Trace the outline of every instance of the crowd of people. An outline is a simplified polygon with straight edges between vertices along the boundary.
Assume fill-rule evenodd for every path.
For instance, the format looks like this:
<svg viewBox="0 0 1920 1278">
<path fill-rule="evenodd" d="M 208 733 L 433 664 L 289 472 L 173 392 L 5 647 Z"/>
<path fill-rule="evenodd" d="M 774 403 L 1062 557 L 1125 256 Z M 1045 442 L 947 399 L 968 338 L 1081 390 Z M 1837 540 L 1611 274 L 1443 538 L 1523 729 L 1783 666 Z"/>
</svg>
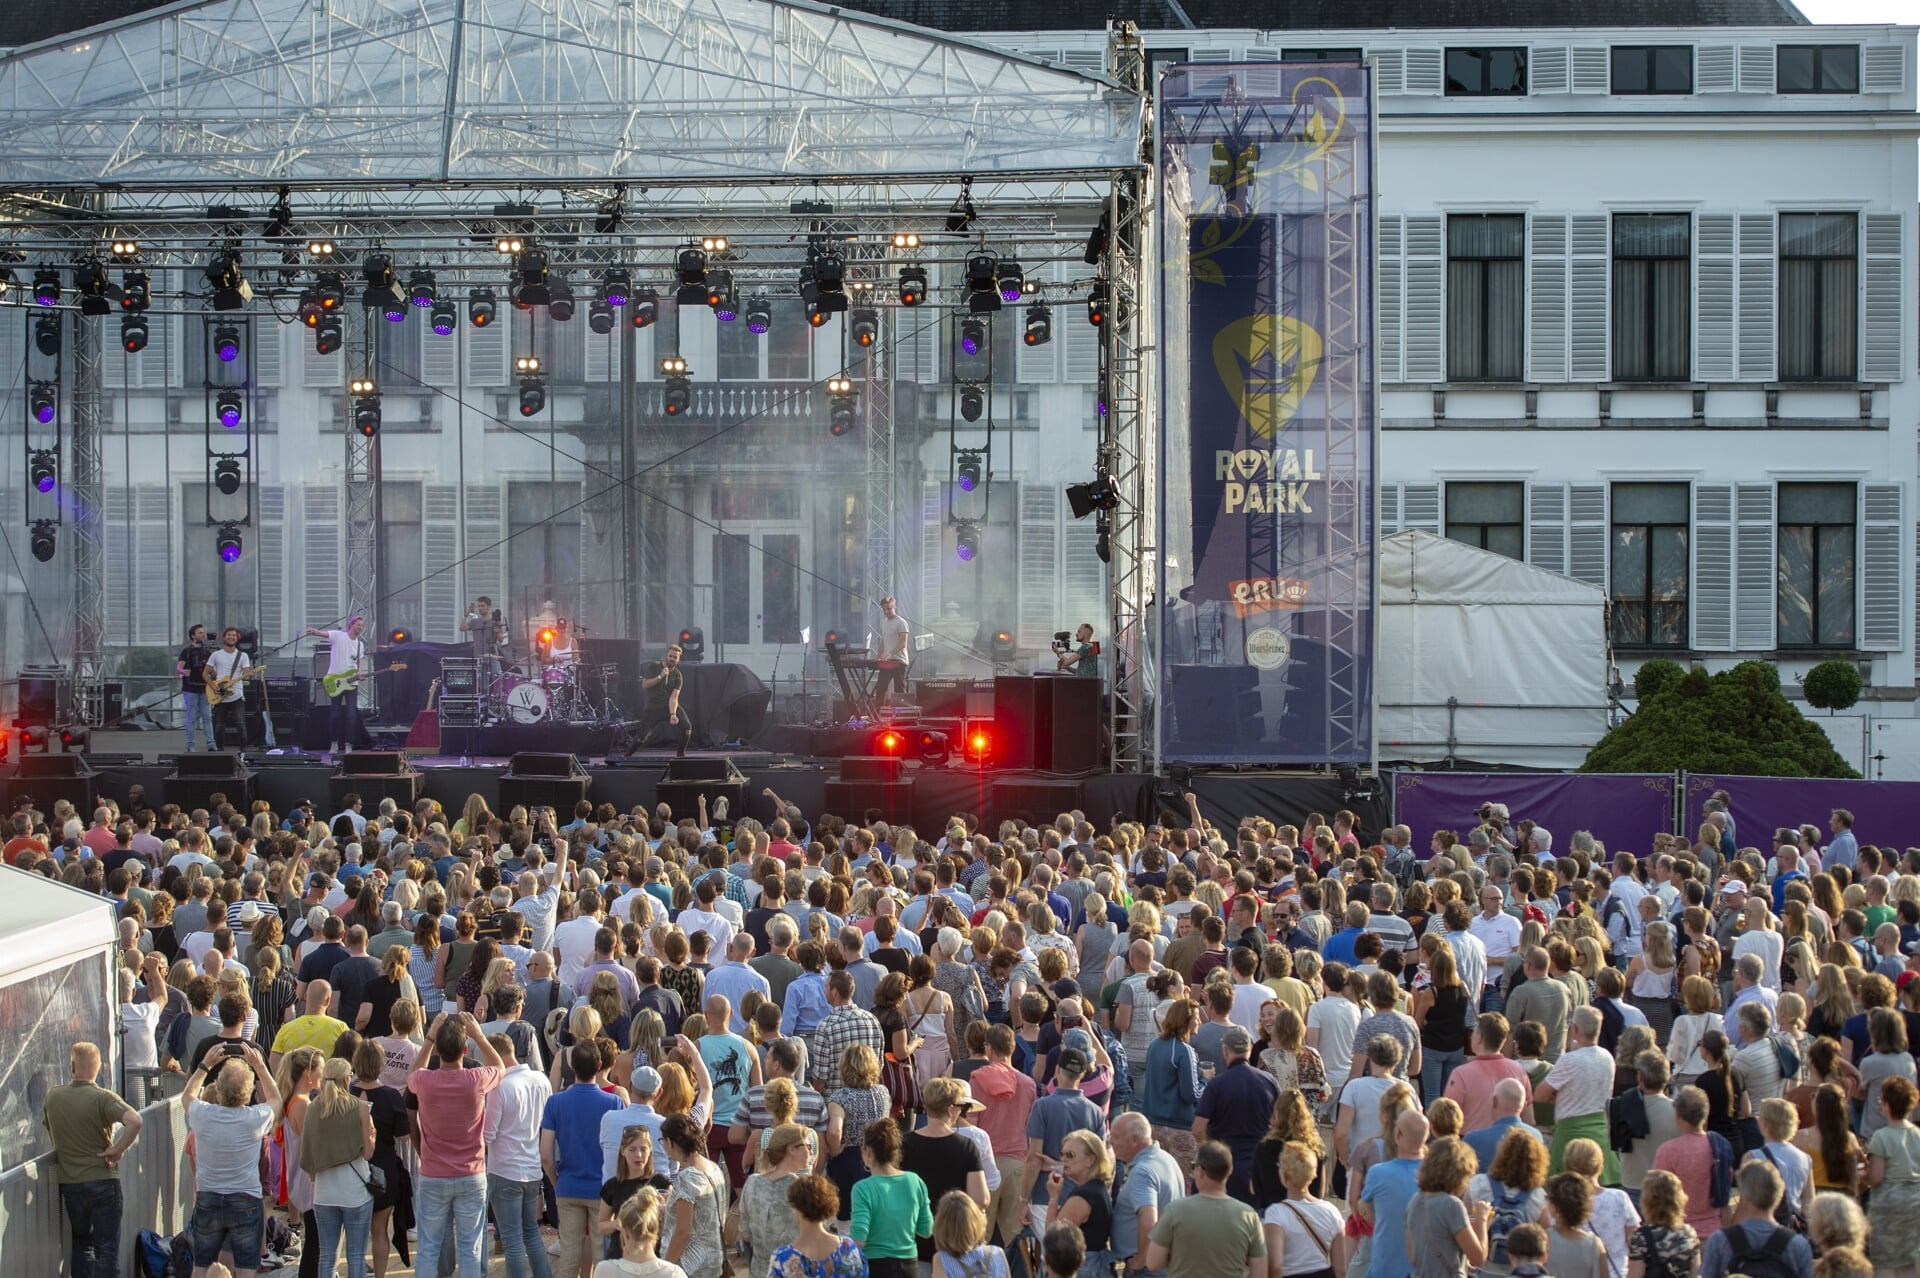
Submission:
<svg viewBox="0 0 1920 1278">
<path fill-rule="evenodd" d="M 24 809 L 13 816 L 5 861 L 103 895 L 118 913 L 118 1090 L 93 1042 L 72 1045 L 71 1076 L 43 1104 L 78 1278 L 120 1278 L 121 1168 L 149 1099 L 178 1097 L 189 1134 L 194 1278 L 298 1265 L 302 1278 L 392 1271 L 479 1278 L 497 1247 L 512 1278 L 1112 1278 L 1726 1278 L 1920 1278 L 1920 851 L 1860 845 L 1843 810 L 1817 827 L 1742 833 L 1730 795 L 1714 795 L 1697 835 L 1614 852 L 1580 831 L 1557 851 L 1551 831 L 1489 802 L 1466 831 L 1363 830 L 1354 813 L 1216 826 L 1198 808 L 1098 830 L 1078 813 L 989 829 L 964 813 L 937 832 L 803 812 L 766 790 L 767 822 L 597 806 L 492 813 L 478 795 L 455 818 L 435 804 L 291 810 Z"/>
</svg>

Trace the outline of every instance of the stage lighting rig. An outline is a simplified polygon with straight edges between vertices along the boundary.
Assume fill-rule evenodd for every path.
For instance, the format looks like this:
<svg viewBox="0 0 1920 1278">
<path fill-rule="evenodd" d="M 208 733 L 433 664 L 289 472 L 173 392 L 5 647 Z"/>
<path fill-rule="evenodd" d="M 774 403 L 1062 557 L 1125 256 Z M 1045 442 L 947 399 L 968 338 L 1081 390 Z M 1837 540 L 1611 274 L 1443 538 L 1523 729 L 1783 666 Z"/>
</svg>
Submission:
<svg viewBox="0 0 1920 1278">
<path fill-rule="evenodd" d="M 1092 287 L 1087 302 L 1087 318 L 1089 323 L 1095 327 L 1103 327 L 1106 321 L 1109 296 L 1107 283 L 1103 280 L 1097 280 Z"/>
<path fill-rule="evenodd" d="M 370 439 L 378 435 L 382 420 L 381 396 L 375 383 L 371 378 L 355 378 L 350 382 L 349 393 L 353 398 L 354 428 L 363 436 Z"/>
<path fill-rule="evenodd" d="M 963 562 L 971 562 L 976 556 L 979 550 L 979 529 L 976 521 L 964 520 L 958 523 L 956 529 L 956 555 Z"/>
<path fill-rule="evenodd" d="M 895 250 L 908 250 L 917 249 L 921 243 L 917 234 L 909 232 L 902 233 L 895 233 L 892 237 L 892 245 Z"/>
<path fill-rule="evenodd" d="M 149 275 L 144 271 L 130 270 L 123 275 L 123 284 L 120 291 L 120 304 L 123 311 L 130 314 L 137 314 L 149 310 L 151 303 L 151 292 Z"/>
<path fill-rule="evenodd" d="M 905 307 L 917 307 L 925 300 L 928 289 L 928 279 L 926 269 L 918 266 L 908 266 L 900 269 L 898 294 L 901 305 Z"/>
<path fill-rule="evenodd" d="M 1103 211 L 1098 221 L 1089 234 L 1083 256 L 1084 263 L 1097 266 L 1102 256 L 1107 250 L 1110 238 L 1111 218 L 1110 211 Z"/>
<path fill-rule="evenodd" d="M 547 251 L 528 245 L 517 255 L 516 266 L 518 277 L 517 302 L 529 306 L 546 305 L 552 296 L 550 280 L 550 258 Z"/>
<path fill-rule="evenodd" d="M 429 309 L 436 305 L 437 282 L 434 272 L 423 268 L 414 270 L 409 277 L 408 291 L 410 304 L 415 307 Z"/>
<path fill-rule="evenodd" d="M 213 474 L 213 480 L 216 490 L 227 497 L 238 493 L 242 485 L 243 476 L 239 460 L 233 456 L 223 457 L 216 463 Z"/>
<path fill-rule="evenodd" d="M 661 369 L 664 376 L 663 409 L 668 417 L 682 416 L 691 409 L 692 389 L 685 360 L 677 356 L 668 356 L 661 361 Z"/>
<path fill-rule="evenodd" d="M 110 243 L 110 253 L 116 260 L 127 260 L 138 256 L 140 250 L 138 242 L 129 238 L 122 238 L 116 237 Z"/>
<path fill-rule="evenodd" d="M 468 311 L 470 323 L 477 328 L 484 328 L 493 322 L 496 316 L 497 302 L 495 292 L 490 288 L 476 288 L 469 294 Z"/>
<path fill-rule="evenodd" d="M 363 305 L 368 308 L 380 310 L 388 319 L 396 322 L 405 318 L 407 302 L 398 290 L 392 257 L 387 253 L 369 255 L 363 266 L 362 271 L 366 287 L 363 293 Z"/>
<path fill-rule="evenodd" d="M 524 417 L 532 417 L 543 410 L 547 403 L 546 391 L 541 362 L 537 356 L 528 355 L 515 358 L 515 369 L 519 382 L 519 412 Z"/>
<path fill-rule="evenodd" d="M 982 250 L 968 256 L 966 267 L 966 289 L 970 293 L 995 292 L 999 277 L 999 261 L 993 253 Z"/>
<path fill-rule="evenodd" d="M 449 299 L 442 298 L 435 301 L 430 312 L 430 325 L 435 335 L 446 336 L 452 334 L 458 326 L 458 309 L 456 303 Z"/>
<path fill-rule="evenodd" d="M 234 564 L 241 558 L 243 551 L 243 539 L 238 525 L 230 522 L 221 525 L 218 530 L 216 541 L 216 549 L 222 564 Z"/>
<path fill-rule="evenodd" d="M 88 258 L 75 268 L 75 285 L 81 299 L 81 314 L 92 317 L 109 315 L 123 298 L 122 290 L 112 282 L 105 266 L 96 258 Z"/>
<path fill-rule="evenodd" d="M 547 303 L 549 317 L 554 321 L 563 322 L 570 321 L 576 313 L 576 299 L 570 284 L 564 277 L 554 276 L 551 281 Z"/>
<path fill-rule="evenodd" d="M 617 323 L 617 315 L 613 306 L 602 297 L 593 299 L 589 304 L 588 319 L 590 330 L 595 334 L 604 335 L 612 332 Z"/>
<path fill-rule="evenodd" d="M 34 450 L 30 457 L 29 468 L 30 483 L 36 492 L 46 494 L 53 492 L 58 482 L 59 455 L 54 450 Z"/>
<path fill-rule="evenodd" d="M 345 297 L 345 278 L 338 272 L 328 271 L 316 275 L 314 294 L 319 305 L 323 311 L 332 312 L 336 311 L 343 305 Z"/>
<path fill-rule="evenodd" d="M 231 429 L 237 427 L 242 421 L 244 414 L 243 398 L 238 390 L 229 388 L 221 391 L 216 395 L 216 414 L 222 426 Z"/>
<path fill-rule="evenodd" d="M 971 197 L 971 177 L 961 179 L 961 188 L 951 208 L 945 225 L 948 232 L 954 234 L 964 234 L 977 217 L 977 211 Z"/>
<path fill-rule="evenodd" d="M 35 345 L 42 355 L 51 357 L 58 355 L 61 348 L 61 339 L 58 315 L 47 314 L 36 317 L 34 324 Z"/>
<path fill-rule="evenodd" d="M 846 288 L 846 271 L 845 262 L 838 250 L 828 245 L 810 251 L 811 264 L 814 269 L 814 283 L 821 293 L 844 293 Z"/>
<path fill-rule="evenodd" d="M 679 286 L 676 300 L 683 305 L 698 305 L 707 303 L 707 279 L 709 256 L 704 248 L 689 246 L 679 252 L 677 263 L 677 275 Z"/>
<path fill-rule="evenodd" d="M 121 343 L 124 350 L 130 354 L 142 352 L 147 346 L 151 335 L 147 318 L 142 314 L 129 314 L 123 316 L 121 322 Z"/>
<path fill-rule="evenodd" d="M 836 437 L 842 436 L 851 431 L 856 423 L 858 400 L 851 379 L 842 374 L 828 378 L 827 384 L 830 434 Z"/>
<path fill-rule="evenodd" d="M 737 318 L 739 308 L 737 291 L 731 270 L 715 269 L 708 273 L 706 301 L 718 321 L 731 322 Z"/>
<path fill-rule="evenodd" d="M 730 252 L 730 244 L 728 238 L 722 235 L 716 236 L 706 236 L 701 239 L 701 248 L 710 255 L 723 255 Z"/>
<path fill-rule="evenodd" d="M 633 307 L 630 322 L 635 329 L 644 329 L 655 323 L 658 315 L 658 292 L 650 287 L 643 287 L 636 290 L 633 296 Z"/>
<path fill-rule="evenodd" d="M 976 317 L 969 316 L 960 323 L 960 342 L 962 350 L 967 356 L 978 355 L 987 345 L 986 327 L 984 321 Z"/>
<path fill-rule="evenodd" d="M 253 292 L 250 284 L 242 274 L 240 253 L 230 249 L 216 253 L 205 269 L 205 276 L 211 288 L 211 307 L 216 311 L 239 310 L 252 300 Z"/>
<path fill-rule="evenodd" d="M 51 561 L 57 549 L 57 522 L 50 519 L 38 519 L 33 522 L 30 538 L 30 549 L 35 560 L 43 563 Z"/>
<path fill-rule="evenodd" d="M 331 261 L 336 255 L 336 246 L 332 240 L 323 237 L 310 240 L 307 246 L 307 255 L 319 261 Z"/>
<path fill-rule="evenodd" d="M 877 340 L 879 323 L 877 310 L 869 307 L 862 307 L 853 309 L 850 318 L 850 328 L 853 339 L 858 346 L 865 348 L 873 346 Z"/>
<path fill-rule="evenodd" d="M 1017 261 L 1010 258 L 1000 261 L 996 277 L 999 294 L 1003 301 L 1011 302 L 1019 300 L 1025 290 L 1025 282 L 1023 269 Z"/>
<path fill-rule="evenodd" d="M 957 486 L 964 492 L 971 493 L 979 487 L 984 478 L 984 457 L 978 450 L 963 450 L 957 456 Z"/>
<path fill-rule="evenodd" d="M 32 384 L 29 395 L 29 407 L 34 420 L 40 424 L 47 425 L 53 423 L 58 413 L 58 399 L 57 386 L 53 382 L 40 381 Z"/>
<path fill-rule="evenodd" d="M 35 272 L 33 284 L 33 295 L 36 305 L 50 307 L 58 304 L 63 290 L 60 273 L 56 270 L 49 268 L 43 268 Z"/>
<path fill-rule="evenodd" d="M 1051 339 L 1051 309 L 1043 302 L 1036 301 L 1027 307 L 1023 340 L 1028 347 L 1046 345 Z"/>
<path fill-rule="evenodd" d="M 522 253 L 525 247 L 525 243 L 519 236 L 509 234 L 496 237 L 496 249 L 502 256 L 517 256 Z"/>
<path fill-rule="evenodd" d="M 0 297 L 4 297 L 13 287 L 16 282 L 11 268 L 0 267 Z"/>
<path fill-rule="evenodd" d="M 749 331 L 757 335 L 766 333 L 770 330 L 772 317 L 770 301 L 764 293 L 752 295 L 746 309 L 746 320 Z"/>
<path fill-rule="evenodd" d="M 978 421 L 984 412 L 986 402 L 984 393 L 979 386 L 970 384 L 962 387 L 959 400 L 960 416 L 969 423 Z"/>
<path fill-rule="evenodd" d="M 603 273 L 601 287 L 601 299 L 609 306 L 617 309 L 625 306 L 632 293 L 631 273 L 623 267 L 608 267 Z"/>
<path fill-rule="evenodd" d="M 340 351 L 344 341 L 343 324 L 338 313 L 321 312 L 314 321 L 315 335 L 315 351 L 321 355 L 329 355 Z"/>
<path fill-rule="evenodd" d="M 1105 512 L 1117 509 L 1119 502 L 1118 491 L 1110 477 L 1102 474 L 1089 483 L 1070 485 L 1065 490 L 1071 512 L 1076 519 L 1081 519 L 1096 512 Z"/>
<path fill-rule="evenodd" d="M 239 356 L 240 340 L 238 330 L 230 325 L 223 324 L 215 327 L 213 333 L 214 352 L 219 360 L 224 363 L 231 363 Z"/>
</svg>

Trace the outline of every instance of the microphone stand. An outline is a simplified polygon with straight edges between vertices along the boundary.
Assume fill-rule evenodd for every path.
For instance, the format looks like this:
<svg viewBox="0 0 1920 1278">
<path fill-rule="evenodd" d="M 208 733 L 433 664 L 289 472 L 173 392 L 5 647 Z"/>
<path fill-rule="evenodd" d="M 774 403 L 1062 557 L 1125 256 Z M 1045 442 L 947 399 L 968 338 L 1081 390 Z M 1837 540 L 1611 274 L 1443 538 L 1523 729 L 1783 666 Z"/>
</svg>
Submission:
<svg viewBox="0 0 1920 1278">
<path fill-rule="evenodd" d="M 773 665 L 771 685 L 775 719 L 777 723 L 778 671 L 784 648 L 784 629 L 776 650 L 776 659 Z"/>
</svg>

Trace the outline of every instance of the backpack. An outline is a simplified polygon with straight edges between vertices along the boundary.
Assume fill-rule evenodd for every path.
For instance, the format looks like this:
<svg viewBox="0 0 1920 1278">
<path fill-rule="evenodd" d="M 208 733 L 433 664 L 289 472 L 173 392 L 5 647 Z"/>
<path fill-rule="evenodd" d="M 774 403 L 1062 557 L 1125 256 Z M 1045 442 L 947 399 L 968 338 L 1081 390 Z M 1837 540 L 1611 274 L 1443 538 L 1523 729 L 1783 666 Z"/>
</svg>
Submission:
<svg viewBox="0 0 1920 1278">
<path fill-rule="evenodd" d="M 1783 1034 L 1773 1033 L 1768 1036 L 1770 1044 L 1772 1045 L 1783 1084 L 1790 1085 L 1798 1077 L 1802 1063 L 1801 1057 L 1793 1041 Z"/>
<path fill-rule="evenodd" d="M 1773 1213 L 1773 1219 L 1778 1226 L 1803 1235 L 1808 1232 L 1808 1223 L 1799 1203 L 1791 1201 L 1785 1193 Z M 1764 1143 L 1755 1150 L 1780 1173 L 1784 1184 L 1785 1178 L 1783 1170 Z"/>
<path fill-rule="evenodd" d="M 1788 1252 L 1795 1235 L 1784 1227 L 1772 1226 L 1766 1242 L 1757 1247 L 1750 1244 L 1748 1231 L 1740 1223 L 1728 1227 L 1732 1234 L 1732 1256 L 1728 1272 L 1741 1274 L 1749 1278 L 1801 1278 L 1788 1257 Z"/>
<path fill-rule="evenodd" d="M 142 1229 L 137 1235 L 135 1248 L 138 1278 L 188 1278 L 192 1270 L 178 1271 L 173 1267 L 174 1253 L 173 1240 L 152 1229 Z"/>
<path fill-rule="evenodd" d="M 1510 1265 L 1507 1249 L 1507 1237 L 1513 1229 L 1528 1222 L 1525 1207 L 1529 1193 L 1512 1191 L 1491 1181 L 1493 1210 L 1488 1225 L 1487 1233 L 1489 1253 L 1488 1265 Z"/>
</svg>

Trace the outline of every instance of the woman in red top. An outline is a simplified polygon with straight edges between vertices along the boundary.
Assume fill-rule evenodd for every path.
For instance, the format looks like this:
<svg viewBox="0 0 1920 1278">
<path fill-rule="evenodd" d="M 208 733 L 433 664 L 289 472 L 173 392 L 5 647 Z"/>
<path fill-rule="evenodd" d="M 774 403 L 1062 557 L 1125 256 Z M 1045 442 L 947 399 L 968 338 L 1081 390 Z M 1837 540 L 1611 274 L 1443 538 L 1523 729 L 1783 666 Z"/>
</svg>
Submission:
<svg viewBox="0 0 1920 1278">
<path fill-rule="evenodd" d="M 1685 1087 L 1674 1101 L 1674 1116 L 1680 1134 L 1662 1144 L 1656 1152 L 1652 1169 L 1674 1173 L 1686 1194 L 1687 1222 L 1700 1237 L 1709 1237 L 1724 1225 L 1722 1208 L 1713 1204 L 1711 1195 L 1714 1161 L 1711 1139 L 1705 1130 L 1708 1113 L 1706 1094 L 1696 1087 Z"/>
</svg>

